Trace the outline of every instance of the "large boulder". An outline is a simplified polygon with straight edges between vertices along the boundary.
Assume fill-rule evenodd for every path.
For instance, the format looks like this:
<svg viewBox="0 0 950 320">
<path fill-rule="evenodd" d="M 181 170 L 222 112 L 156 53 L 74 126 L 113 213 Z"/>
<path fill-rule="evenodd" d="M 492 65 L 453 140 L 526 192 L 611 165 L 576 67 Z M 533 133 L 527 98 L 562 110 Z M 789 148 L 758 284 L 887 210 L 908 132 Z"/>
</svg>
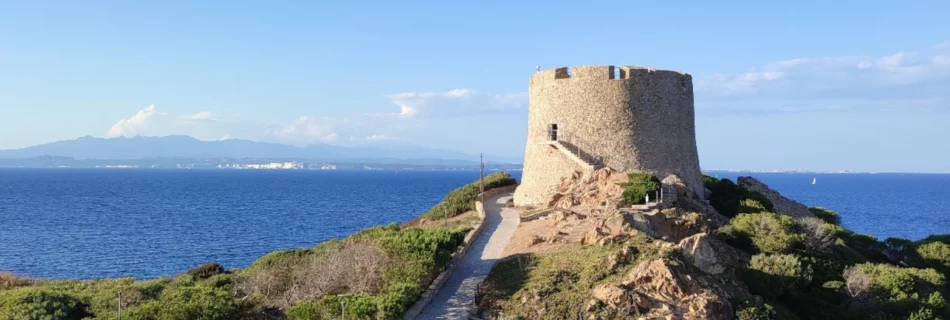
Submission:
<svg viewBox="0 0 950 320">
<path fill-rule="evenodd" d="M 678 245 L 686 261 L 706 273 L 716 275 L 721 274 L 729 269 L 744 265 L 749 259 L 748 255 L 704 233 L 699 233 L 681 240 Z"/>
<path fill-rule="evenodd" d="M 684 267 L 673 264 L 663 258 L 641 263 L 626 275 L 619 284 L 615 283 L 604 284 L 593 289 L 591 295 L 595 300 L 588 304 L 589 308 L 596 306 L 602 306 L 610 311 L 624 310 L 630 315 L 637 315 L 651 319 L 732 319 L 733 310 L 725 294 L 716 290 L 705 288 L 698 275 L 690 275 Z"/>
<path fill-rule="evenodd" d="M 807 206 L 783 196 L 778 192 L 770 188 L 765 184 L 754 178 L 746 176 L 742 176 L 737 178 L 738 185 L 748 190 L 757 192 L 762 194 L 772 202 L 774 211 L 777 213 L 788 215 L 797 218 L 816 217 L 809 211 Z"/>
<path fill-rule="evenodd" d="M 565 209 L 578 206 L 599 207 L 616 207 L 622 203 L 623 188 L 619 184 L 627 180 L 626 175 L 615 171 L 609 168 L 603 168 L 598 170 L 585 172 L 579 171 L 573 172 L 571 176 L 562 178 L 560 183 L 555 188 L 556 193 L 545 202 L 546 207 L 553 207 Z"/>
<path fill-rule="evenodd" d="M 639 232 L 643 232 L 652 237 L 656 237 L 657 238 L 662 236 L 651 226 L 651 222 L 647 215 L 637 212 L 632 213 L 620 213 L 611 215 L 604 219 L 601 224 L 604 230 L 613 236 L 621 235 L 639 231 Z"/>
</svg>

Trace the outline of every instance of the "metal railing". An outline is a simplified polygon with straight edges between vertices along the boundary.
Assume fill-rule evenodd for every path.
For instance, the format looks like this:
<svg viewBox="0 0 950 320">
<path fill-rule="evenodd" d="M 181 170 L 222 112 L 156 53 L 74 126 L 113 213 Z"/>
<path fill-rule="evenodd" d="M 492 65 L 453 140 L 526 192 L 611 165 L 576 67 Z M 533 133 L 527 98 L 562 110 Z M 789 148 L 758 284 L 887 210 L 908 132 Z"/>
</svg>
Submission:
<svg viewBox="0 0 950 320">
<path fill-rule="evenodd" d="M 605 153 L 602 146 L 597 144 L 592 143 L 585 139 L 571 132 L 563 130 L 552 131 L 548 135 L 553 138 L 569 151 L 582 160 L 592 165 L 605 165 L 607 159 L 602 155 L 607 153 Z"/>
</svg>

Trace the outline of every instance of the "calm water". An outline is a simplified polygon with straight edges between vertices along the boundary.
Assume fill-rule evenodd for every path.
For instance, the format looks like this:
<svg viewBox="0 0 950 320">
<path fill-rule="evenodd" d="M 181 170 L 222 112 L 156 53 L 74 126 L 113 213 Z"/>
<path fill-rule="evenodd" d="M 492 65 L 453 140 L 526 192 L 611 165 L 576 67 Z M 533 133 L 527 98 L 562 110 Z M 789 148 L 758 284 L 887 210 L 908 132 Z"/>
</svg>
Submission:
<svg viewBox="0 0 950 320">
<path fill-rule="evenodd" d="M 116 170 L 11 170 L 0 170 L 0 269 L 37 277 L 84 278 L 127 276 L 146 278 L 174 274 L 208 261 L 219 261 L 228 268 L 246 266 L 263 254 L 278 249 L 309 247 L 326 239 L 343 237 L 362 228 L 385 223 L 406 221 L 425 211 L 449 191 L 477 178 L 478 172 L 467 171 L 445 172 L 402 171 L 398 173 L 374 171 L 256 171 Z M 838 210 L 848 228 L 881 237 L 896 236 L 916 239 L 931 233 L 950 233 L 950 175 L 832 175 L 752 174 L 785 195 L 810 205 L 822 205 Z M 714 173 L 722 177 L 735 178 L 736 174 Z M 811 179 L 817 177 L 818 183 L 811 186 Z"/>
<path fill-rule="evenodd" d="M 38 277 L 81 278 L 132 276 L 143 278 L 174 274 L 208 261 L 218 261 L 227 268 L 245 267 L 262 255 L 277 249 L 308 247 L 331 238 L 340 238 L 372 225 L 407 221 L 425 211 L 451 190 L 478 178 L 478 171 L 399 171 L 306 171 L 156 170 L 27 170 L 0 170 L 0 269 Z"/>
</svg>

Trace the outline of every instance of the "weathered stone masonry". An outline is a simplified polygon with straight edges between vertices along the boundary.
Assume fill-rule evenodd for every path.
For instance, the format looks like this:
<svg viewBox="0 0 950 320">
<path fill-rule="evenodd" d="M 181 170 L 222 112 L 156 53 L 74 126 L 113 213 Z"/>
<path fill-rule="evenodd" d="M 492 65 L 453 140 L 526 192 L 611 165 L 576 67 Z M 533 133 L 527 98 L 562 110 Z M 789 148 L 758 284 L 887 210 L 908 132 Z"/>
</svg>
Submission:
<svg viewBox="0 0 950 320">
<path fill-rule="evenodd" d="M 691 76 L 685 73 L 631 66 L 578 66 L 571 69 L 563 68 L 539 71 L 531 77 L 529 92 L 529 121 L 522 182 L 515 194 L 514 200 L 517 205 L 538 205 L 553 195 L 561 177 L 569 176 L 574 170 L 591 170 L 589 166 L 582 165 L 565 155 L 564 151 L 551 144 L 550 125 L 557 124 L 558 139 L 577 146 L 580 151 L 600 158 L 603 165 L 624 172 L 636 171 L 654 173 L 661 179 L 670 174 L 677 174 L 698 196 L 703 194 L 702 178 L 696 148 L 692 83 Z"/>
</svg>

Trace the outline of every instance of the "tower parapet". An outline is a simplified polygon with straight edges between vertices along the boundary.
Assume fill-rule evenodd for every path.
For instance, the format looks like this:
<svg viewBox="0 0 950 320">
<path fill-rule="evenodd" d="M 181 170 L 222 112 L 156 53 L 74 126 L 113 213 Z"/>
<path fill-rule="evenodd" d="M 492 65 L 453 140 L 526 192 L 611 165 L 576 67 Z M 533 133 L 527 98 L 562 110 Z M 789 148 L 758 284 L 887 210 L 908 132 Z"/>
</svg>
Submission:
<svg viewBox="0 0 950 320">
<path fill-rule="evenodd" d="M 577 66 L 537 71 L 530 79 L 528 138 L 526 146 L 522 183 L 515 193 L 515 202 L 519 205 L 538 205 L 552 196 L 561 178 L 570 175 L 577 170 L 589 170 L 604 166 L 627 172 L 650 172 L 661 178 L 675 173 L 697 194 L 703 194 L 702 176 L 699 166 L 695 135 L 692 79 L 690 75 L 682 72 L 634 66 Z"/>
</svg>

